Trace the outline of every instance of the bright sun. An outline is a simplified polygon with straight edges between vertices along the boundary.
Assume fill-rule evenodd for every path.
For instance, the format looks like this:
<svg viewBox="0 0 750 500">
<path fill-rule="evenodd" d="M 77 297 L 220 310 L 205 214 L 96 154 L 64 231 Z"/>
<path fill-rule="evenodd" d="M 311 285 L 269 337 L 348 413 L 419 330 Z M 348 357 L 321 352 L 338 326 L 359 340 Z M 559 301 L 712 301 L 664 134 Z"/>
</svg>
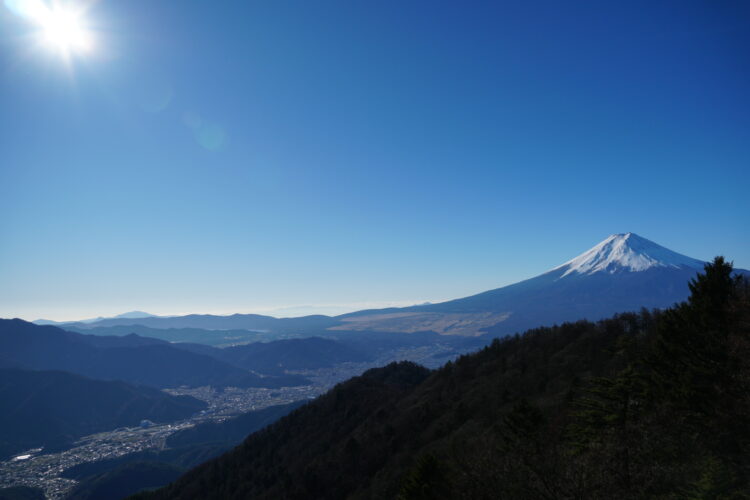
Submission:
<svg viewBox="0 0 750 500">
<path fill-rule="evenodd" d="M 80 17 L 74 13 L 61 10 L 49 10 L 40 16 L 39 22 L 41 26 L 44 40 L 46 44 L 65 53 L 87 51 L 92 48 L 91 37 L 83 25 Z"/>
<path fill-rule="evenodd" d="M 10 11 L 24 19 L 33 27 L 33 36 L 38 44 L 61 55 L 67 61 L 78 55 L 85 55 L 93 51 L 96 47 L 96 41 L 86 17 L 87 11 L 93 4 L 93 0 L 0 0 Z"/>
</svg>

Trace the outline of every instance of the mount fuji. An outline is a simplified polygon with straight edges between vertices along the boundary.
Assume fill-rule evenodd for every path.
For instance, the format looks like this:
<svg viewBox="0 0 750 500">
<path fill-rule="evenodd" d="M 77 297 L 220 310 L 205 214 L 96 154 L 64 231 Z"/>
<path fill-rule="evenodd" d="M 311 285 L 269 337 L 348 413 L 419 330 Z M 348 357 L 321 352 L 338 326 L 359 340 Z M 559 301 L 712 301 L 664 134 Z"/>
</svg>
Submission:
<svg viewBox="0 0 750 500">
<path fill-rule="evenodd" d="M 396 309 L 361 311 L 338 317 L 345 323 L 333 329 L 415 332 L 429 330 L 444 334 L 478 335 L 485 333 L 504 335 L 540 326 L 583 319 L 596 320 L 621 312 L 668 307 L 687 298 L 689 280 L 703 269 L 705 262 L 675 252 L 633 233 L 623 233 L 610 236 L 586 252 L 543 274 L 515 284 L 447 302 Z M 738 270 L 741 274 L 750 275 L 749 271 Z"/>
<path fill-rule="evenodd" d="M 476 336 L 486 334 L 501 336 L 541 326 L 582 319 L 597 320 L 621 312 L 668 307 L 687 298 L 689 280 L 704 268 L 705 262 L 675 252 L 633 233 L 612 235 L 582 254 L 536 277 L 507 286 L 451 301 L 407 307 L 359 311 L 334 317 L 320 315 L 295 318 L 278 318 L 253 314 L 237 314 L 229 316 L 193 315 L 170 317 L 153 316 L 137 312 L 106 319 L 64 324 L 64 328 L 106 335 L 130 333 L 134 325 L 146 328 L 141 334 L 158 337 L 154 329 L 196 329 L 204 335 L 216 337 L 208 330 L 252 330 L 300 336 L 311 334 L 319 335 L 331 330 L 345 332 L 357 331 L 410 333 L 431 332 L 448 335 Z M 181 340 L 195 341 L 195 332 L 186 332 L 192 335 Z M 108 327 L 118 327 L 125 330 L 109 332 Z M 736 270 L 748 277 L 750 271 Z M 174 335 L 186 335 L 185 331 Z"/>
</svg>

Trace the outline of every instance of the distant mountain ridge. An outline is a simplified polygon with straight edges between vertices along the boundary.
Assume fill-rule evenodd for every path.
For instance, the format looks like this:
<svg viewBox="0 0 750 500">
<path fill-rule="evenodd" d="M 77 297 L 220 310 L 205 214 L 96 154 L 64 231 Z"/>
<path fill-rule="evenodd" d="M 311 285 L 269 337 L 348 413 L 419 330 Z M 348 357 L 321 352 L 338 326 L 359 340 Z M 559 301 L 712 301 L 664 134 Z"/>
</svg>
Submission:
<svg viewBox="0 0 750 500">
<path fill-rule="evenodd" d="M 487 334 L 499 336 L 539 326 L 583 319 L 597 320 L 618 312 L 638 310 L 642 308 L 666 308 L 686 298 L 688 294 L 687 282 L 703 269 L 705 262 L 675 252 L 634 233 L 630 232 L 611 235 L 587 251 L 541 275 L 508 286 L 445 302 L 398 308 L 364 310 L 333 317 L 319 315 L 294 318 L 281 318 L 252 314 L 237 314 L 228 316 L 192 315 L 174 317 L 112 318 L 86 323 L 77 323 L 65 325 L 78 331 L 95 328 L 100 335 L 106 327 L 123 327 L 129 325 L 163 329 L 188 328 L 208 330 L 250 330 L 291 335 L 318 335 L 323 331 L 357 331 L 410 333 L 431 331 L 440 334 L 473 336 Z M 748 271 L 737 269 L 738 273 L 750 275 Z"/>
<path fill-rule="evenodd" d="M 314 498 L 486 499 L 499 498 L 539 499 L 576 498 L 743 498 L 750 489 L 750 433 L 747 425 L 750 405 L 750 282 L 731 277 L 731 267 L 719 257 L 695 278 L 689 299 L 668 310 L 618 314 L 595 323 L 583 321 L 533 329 L 521 335 L 494 340 L 483 349 L 461 357 L 430 373 L 413 363 L 393 363 L 344 382 L 260 432 L 253 433 L 237 448 L 196 468 L 161 490 L 140 493 L 133 500 L 255 498 L 309 499 Z"/>
<path fill-rule="evenodd" d="M 642 308 L 666 308 L 688 297 L 688 283 L 703 267 L 705 262 L 679 254 L 633 233 L 623 233 L 610 236 L 589 250 L 539 276 L 510 285 L 471 296 L 440 303 L 396 309 L 361 311 L 338 317 L 345 323 L 333 329 L 364 330 L 411 331 L 443 329 L 439 333 L 460 333 L 469 335 L 488 334 L 500 336 L 536 327 L 583 319 L 598 320 L 619 312 L 636 311 Z M 736 269 L 737 273 L 750 275 L 748 271 Z"/>
<path fill-rule="evenodd" d="M 194 387 L 202 385 L 274 388 L 288 386 L 306 385 L 310 382 L 303 377 L 295 375 L 261 376 L 208 355 L 188 351 L 160 340 L 145 338 L 134 335 L 119 337 L 92 336 L 66 331 L 54 326 L 41 326 L 16 319 L 12 320 L 0 320 L 0 368 L 7 367 L 37 370 L 61 370 L 106 380 L 123 380 L 127 382 L 161 388 L 185 385 Z"/>
<path fill-rule="evenodd" d="M 193 314 L 184 316 L 153 316 L 141 318 L 108 318 L 88 323 L 80 322 L 67 323 L 58 325 L 64 327 L 87 328 L 138 325 L 154 328 L 170 329 L 175 328 L 195 328 L 209 330 L 226 330 L 241 329 L 253 331 L 291 331 L 308 330 L 314 328 L 324 329 L 339 323 L 336 319 L 328 316 L 317 315 L 294 318 L 278 318 L 255 314 L 236 314 L 225 316 L 221 316 L 205 314 Z"/>
<path fill-rule="evenodd" d="M 83 320 L 71 321 L 58 321 L 43 319 L 34 320 L 33 323 L 40 325 L 50 325 L 55 326 L 79 323 L 83 323 L 85 324 L 99 322 L 109 319 L 140 319 L 150 317 L 155 317 L 152 314 L 141 311 L 132 311 L 120 314 L 110 318 L 99 316 L 100 317 Z"/>
</svg>

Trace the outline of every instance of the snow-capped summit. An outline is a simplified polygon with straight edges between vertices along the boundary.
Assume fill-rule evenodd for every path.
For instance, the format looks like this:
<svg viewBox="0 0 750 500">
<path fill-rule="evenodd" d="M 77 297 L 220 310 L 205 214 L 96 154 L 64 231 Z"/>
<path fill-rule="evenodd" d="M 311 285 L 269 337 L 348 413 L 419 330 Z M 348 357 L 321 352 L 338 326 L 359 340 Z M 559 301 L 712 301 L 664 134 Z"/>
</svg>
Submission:
<svg viewBox="0 0 750 500">
<path fill-rule="evenodd" d="M 346 329 L 369 331 L 416 332 L 433 331 L 444 334 L 473 335 L 487 334 L 501 336 L 541 326 L 577 321 L 582 319 L 597 320 L 619 313 L 649 309 L 663 309 L 685 300 L 690 294 L 688 283 L 704 270 L 705 262 L 677 253 L 633 233 L 614 234 L 577 257 L 547 272 L 523 281 L 473 295 L 440 303 L 351 313 L 343 317 Z M 736 268 L 735 273 L 750 276 L 750 272 Z"/>
<path fill-rule="evenodd" d="M 704 262 L 686 256 L 672 251 L 649 240 L 630 232 L 610 236 L 589 250 L 551 271 L 564 271 L 560 279 L 573 273 L 587 275 L 602 272 L 612 274 L 626 272 L 637 272 L 656 267 L 682 269 L 686 268 L 699 270 L 703 269 Z"/>
</svg>

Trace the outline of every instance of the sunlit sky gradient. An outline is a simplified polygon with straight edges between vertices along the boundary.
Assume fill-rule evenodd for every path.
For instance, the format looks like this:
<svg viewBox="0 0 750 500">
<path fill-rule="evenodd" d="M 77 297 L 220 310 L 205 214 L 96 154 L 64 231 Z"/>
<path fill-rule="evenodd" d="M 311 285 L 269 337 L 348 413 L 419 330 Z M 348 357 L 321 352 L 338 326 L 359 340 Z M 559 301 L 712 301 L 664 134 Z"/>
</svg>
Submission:
<svg viewBox="0 0 750 500">
<path fill-rule="evenodd" d="M 134 0 L 87 2 L 86 19 L 96 50 L 64 56 L 33 44 L 33 27 L 6 7 L 0 10 L 0 317 L 74 319 L 138 309 L 160 314 L 272 311 L 291 315 L 325 306 L 323 312 L 454 298 L 518 281 L 557 266 L 613 233 L 632 231 L 679 252 L 704 260 L 721 253 L 750 269 L 750 1 L 609 2 L 248 1 Z"/>
</svg>

